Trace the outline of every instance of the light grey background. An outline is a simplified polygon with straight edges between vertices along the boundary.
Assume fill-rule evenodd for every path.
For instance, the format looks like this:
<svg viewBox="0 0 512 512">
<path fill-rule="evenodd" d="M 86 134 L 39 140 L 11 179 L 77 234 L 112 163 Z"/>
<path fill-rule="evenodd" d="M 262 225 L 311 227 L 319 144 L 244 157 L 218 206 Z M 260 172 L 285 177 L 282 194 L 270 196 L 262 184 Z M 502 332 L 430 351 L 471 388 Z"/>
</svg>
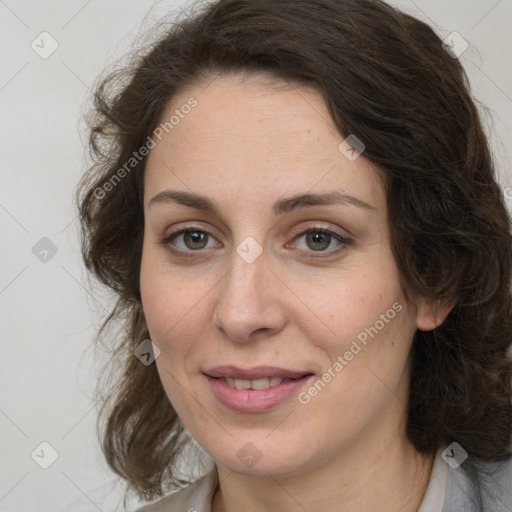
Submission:
<svg viewBox="0 0 512 512">
<path fill-rule="evenodd" d="M 0 512 L 121 511 L 122 487 L 103 461 L 95 431 L 96 407 L 91 399 L 97 366 L 91 344 L 99 322 L 112 303 L 106 294 L 91 293 L 78 250 L 76 217 L 72 204 L 72 193 L 85 164 L 83 144 L 85 134 L 81 117 L 88 107 L 89 89 L 105 66 L 129 50 L 140 32 L 184 2 L 127 0 L 47 0 L 43 2 L 24 0 L 0 0 L 0 91 L 1 139 L 0 220 L 1 231 L 0 274 L 0 309 L 2 334 L 0 365 Z M 512 0 L 407 0 L 391 2 L 433 25 L 443 38 L 456 31 L 471 45 L 460 57 L 470 75 L 474 96 L 492 110 L 492 117 L 486 121 L 499 166 L 499 179 L 504 188 L 512 185 L 510 170 L 512 139 Z M 58 252 L 43 263 L 32 251 L 43 236 L 51 240 Z M 41 52 L 50 49 L 50 39 L 45 39 L 44 49 L 40 34 L 46 31 L 58 42 L 57 50 L 45 60 L 30 47 L 33 40 Z M 51 449 L 39 443 L 46 441 L 59 455 L 49 469 L 42 469 L 31 457 L 42 463 L 50 461 Z"/>
</svg>

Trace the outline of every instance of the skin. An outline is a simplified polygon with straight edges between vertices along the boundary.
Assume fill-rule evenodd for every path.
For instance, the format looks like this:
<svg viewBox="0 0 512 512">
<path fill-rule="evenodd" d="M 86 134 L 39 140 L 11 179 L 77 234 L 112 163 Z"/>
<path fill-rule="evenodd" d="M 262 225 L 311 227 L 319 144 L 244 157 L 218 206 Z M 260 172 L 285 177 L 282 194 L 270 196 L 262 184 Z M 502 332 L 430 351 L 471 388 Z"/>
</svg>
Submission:
<svg viewBox="0 0 512 512">
<path fill-rule="evenodd" d="M 417 511 L 430 477 L 433 455 L 421 456 L 405 438 L 404 425 L 408 390 L 410 345 L 416 329 L 434 329 L 450 311 L 416 297 L 415 305 L 406 303 L 399 284 L 399 273 L 390 248 L 385 194 L 379 172 L 363 155 L 351 162 L 338 148 L 343 139 L 333 124 L 321 95 L 313 89 L 276 80 L 273 84 L 257 76 L 217 76 L 211 83 L 193 86 L 172 99 L 161 119 L 166 120 L 192 97 L 198 104 L 152 148 L 147 163 L 144 194 L 145 226 L 140 281 L 143 306 L 152 341 L 162 350 L 155 362 L 167 396 L 192 436 L 216 462 L 221 482 L 212 504 L 213 512 L 258 511 L 358 512 Z M 226 408 L 216 400 L 202 371 L 226 363 L 245 368 L 263 365 L 312 371 L 320 378 L 366 328 L 372 326 L 397 302 L 403 308 L 305 405 L 295 397 L 264 413 L 239 413 Z M 277 216 L 271 212 L 274 201 L 302 193 L 321 193 L 331 191 L 345 193 L 367 203 L 372 209 L 349 204 L 307 206 Z M 149 202 L 166 188 L 206 195 L 219 209 L 218 215 L 173 202 Z M 304 233 L 313 224 L 317 230 L 330 230 L 351 243 L 310 241 Z M 264 251 L 250 264 L 235 250 L 250 235 Z M 202 244 L 181 235 L 166 243 L 161 242 L 170 232 L 186 228 L 209 233 Z M 250 442 L 262 457 L 251 468 L 236 455 Z M 171 252 L 170 247 L 193 255 L 187 259 Z"/>
</svg>

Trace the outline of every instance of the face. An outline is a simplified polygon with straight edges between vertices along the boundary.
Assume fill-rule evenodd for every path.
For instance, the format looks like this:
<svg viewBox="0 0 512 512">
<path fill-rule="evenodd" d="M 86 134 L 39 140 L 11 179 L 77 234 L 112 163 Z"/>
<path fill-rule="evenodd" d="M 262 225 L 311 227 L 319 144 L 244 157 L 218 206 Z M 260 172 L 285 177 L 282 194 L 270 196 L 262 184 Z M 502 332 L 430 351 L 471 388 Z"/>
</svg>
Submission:
<svg viewBox="0 0 512 512">
<path fill-rule="evenodd" d="M 190 88 L 172 100 L 161 120 L 177 117 L 150 152 L 145 175 L 145 229 L 140 281 L 143 307 L 152 341 L 161 351 L 155 362 L 168 398 L 194 439 L 220 464 L 237 473 L 293 475 L 332 461 L 363 445 L 367 448 L 401 434 L 407 394 L 409 348 L 420 318 L 417 308 L 407 304 L 401 291 L 398 271 L 390 249 L 385 193 L 377 171 L 368 160 L 340 144 L 344 140 L 334 127 L 320 93 L 305 87 L 289 87 L 278 81 L 272 87 L 258 80 L 219 76 L 208 86 Z"/>
</svg>

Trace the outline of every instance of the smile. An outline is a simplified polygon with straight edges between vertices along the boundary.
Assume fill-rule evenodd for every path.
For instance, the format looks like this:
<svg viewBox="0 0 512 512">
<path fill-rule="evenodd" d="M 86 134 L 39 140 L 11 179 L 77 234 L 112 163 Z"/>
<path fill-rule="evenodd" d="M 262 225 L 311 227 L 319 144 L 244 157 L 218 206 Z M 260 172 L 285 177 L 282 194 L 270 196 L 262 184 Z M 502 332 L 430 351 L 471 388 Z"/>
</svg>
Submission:
<svg viewBox="0 0 512 512">
<path fill-rule="evenodd" d="M 211 369 L 204 373 L 214 397 L 222 405 L 233 411 L 247 413 L 264 412 L 283 404 L 289 399 L 297 394 L 314 376 L 311 372 L 300 372 L 273 367 L 261 367 L 245 370 L 231 366 L 224 366 Z"/>
</svg>

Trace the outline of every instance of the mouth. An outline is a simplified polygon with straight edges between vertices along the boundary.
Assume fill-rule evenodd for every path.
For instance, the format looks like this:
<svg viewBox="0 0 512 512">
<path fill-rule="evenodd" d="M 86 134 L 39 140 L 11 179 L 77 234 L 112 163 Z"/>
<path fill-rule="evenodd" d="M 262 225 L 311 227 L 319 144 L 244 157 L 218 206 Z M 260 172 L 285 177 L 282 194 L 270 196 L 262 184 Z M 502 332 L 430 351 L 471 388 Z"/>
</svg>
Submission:
<svg viewBox="0 0 512 512">
<path fill-rule="evenodd" d="M 274 367 L 259 367 L 248 369 L 243 369 L 231 366 L 223 366 L 210 369 L 203 373 L 210 383 L 213 393 L 223 405 L 240 412 L 260 412 L 277 406 L 298 391 L 314 374 L 309 371 L 297 371 Z"/>
</svg>

